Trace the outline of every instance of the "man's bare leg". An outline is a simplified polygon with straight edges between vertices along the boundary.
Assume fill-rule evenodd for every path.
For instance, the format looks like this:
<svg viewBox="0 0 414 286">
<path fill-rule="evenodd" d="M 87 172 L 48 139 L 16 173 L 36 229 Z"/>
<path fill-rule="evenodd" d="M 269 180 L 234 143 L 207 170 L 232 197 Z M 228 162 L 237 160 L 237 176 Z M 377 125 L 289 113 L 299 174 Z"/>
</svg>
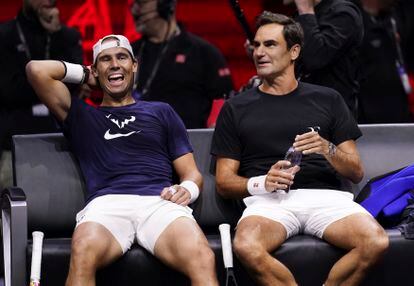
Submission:
<svg viewBox="0 0 414 286">
<path fill-rule="evenodd" d="M 263 217 L 257 216 L 250 216 L 245 218 L 238 224 L 236 234 L 234 241 L 234 249 L 236 254 L 247 269 L 255 281 L 261 285 L 297 285 L 293 276 L 289 269 L 273 257 L 270 253 L 278 248 L 286 239 L 287 234 L 283 225 L 279 223 Z"/>
<path fill-rule="evenodd" d="M 97 269 L 112 262 L 116 259 L 123 255 L 121 247 L 117 241 L 109 231 L 105 227 L 98 223 L 92 222 L 86 222 L 79 225 L 75 230 L 72 240 L 72 246 L 69 272 L 66 283 L 66 286 L 91 286 L 95 285 L 95 274 Z"/>
<path fill-rule="evenodd" d="M 359 285 L 365 276 L 368 270 L 380 259 L 387 249 L 389 244 L 388 237 L 383 228 L 378 224 L 374 218 L 366 214 L 359 213 L 348 216 L 329 225 L 325 231 L 323 237 L 326 241 L 338 247 L 349 250 L 349 252 L 340 259 L 336 263 L 331 270 L 325 283 L 326 286 L 337 285 Z"/>
<path fill-rule="evenodd" d="M 171 267 L 185 274 L 190 279 L 193 286 L 219 286 L 215 269 L 215 259 L 214 254 L 209 246 L 206 238 L 196 222 L 186 217 L 180 217 L 174 221 L 162 232 L 155 245 L 155 256 Z"/>
</svg>

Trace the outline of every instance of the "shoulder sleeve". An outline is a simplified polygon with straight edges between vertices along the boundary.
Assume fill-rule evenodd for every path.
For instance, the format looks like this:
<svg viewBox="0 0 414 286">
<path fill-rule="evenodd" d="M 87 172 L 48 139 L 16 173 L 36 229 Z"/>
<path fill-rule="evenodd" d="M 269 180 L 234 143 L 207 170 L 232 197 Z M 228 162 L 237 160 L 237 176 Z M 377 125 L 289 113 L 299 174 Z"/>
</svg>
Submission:
<svg viewBox="0 0 414 286">
<path fill-rule="evenodd" d="M 211 153 L 217 156 L 225 157 L 240 161 L 241 159 L 241 144 L 236 125 L 233 111 L 229 102 L 226 102 L 220 112 L 215 129 L 213 137 Z"/>
<path fill-rule="evenodd" d="M 66 118 L 65 119 L 62 124 L 63 134 L 64 132 L 65 137 L 70 138 L 71 138 L 71 136 L 75 131 L 76 126 L 79 126 L 79 124 L 82 120 L 84 118 L 83 111 L 84 110 L 86 110 L 82 105 L 88 106 L 82 100 L 77 97 L 72 97 L 71 101 L 71 105 Z"/>
<path fill-rule="evenodd" d="M 331 91 L 335 93 L 331 104 L 332 116 L 332 136 L 331 141 L 336 145 L 348 140 L 355 140 L 362 136 L 362 134 L 355 120 L 345 102 L 340 94 L 333 90 Z"/>
<path fill-rule="evenodd" d="M 223 55 L 217 48 L 207 42 L 202 45 L 203 49 L 201 55 L 205 64 L 205 72 L 206 76 L 205 78 L 208 97 L 212 99 L 217 99 L 222 98 L 232 90 L 233 90 L 233 84 L 231 76 L 230 70 Z"/>
<path fill-rule="evenodd" d="M 363 27 L 361 14 L 355 5 L 351 3 L 341 2 L 331 8 L 318 18 L 314 15 L 310 14 L 299 15 L 296 19 L 301 25 L 304 31 L 305 39 L 305 44 L 302 53 L 302 62 L 306 70 L 311 71 L 325 67 L 341 56 L 343 52 L 359 43 L 362 39 Z"/>
<path fill-rule="evenodd" d="M 188 134 L 184 124 L 181 119 L 169 104 L 164 104 L 165 108 L 162 109 L 162 117 L 166 128 L 168 144 L 168 151 L 172 161 L 183 155 L 193 152 L 191 144 L 190 145 Z"/>
</svg>

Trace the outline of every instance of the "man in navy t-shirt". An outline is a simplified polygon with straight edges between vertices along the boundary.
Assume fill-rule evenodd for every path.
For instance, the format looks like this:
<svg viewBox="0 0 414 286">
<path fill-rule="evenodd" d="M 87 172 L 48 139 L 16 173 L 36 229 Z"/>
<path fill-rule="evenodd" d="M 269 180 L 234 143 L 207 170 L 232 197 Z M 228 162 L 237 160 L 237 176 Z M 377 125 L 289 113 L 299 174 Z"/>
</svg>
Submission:
<svg viewBox="0 0 414 286">
<path fill-rule="evenodd" d="M 122 35 L 109 35 L 98 41 L 93 48 L 93 65 L 89 67 L 58 61 L 31 61 L 26 67 L 29 80 L 39 97 L 62 124 L 64 133 L 78 159 L 86 182 L 88 193 L 86 207 L 76 215 L 77 222 L 72 241 L 72 251 L 67 285 L 95 285 L 95 270 L 114 261 L 126 252 L 135 241 L 166 264 L 189 276 L 193 285 L 218 285 L 215 273 L 214 256 L 205 237 L 195 221 L 188 204 L 197 199 L 203 179 L 196 166 L 186 130 L 181 120 L 169 105 L 164 103 L 138 101 L 132 95 L 132 88 L 137 65 L 129 41 Z M 72 98 L 64 83 L 87 84 L 93 87 L 99 86 L 104 94 L 101 106 L 97 108 L 89 106 L 77 98 Z M 177 174 L 181 183 L 173 186 L 172 179 L 173 169 Z"/>
</svg>

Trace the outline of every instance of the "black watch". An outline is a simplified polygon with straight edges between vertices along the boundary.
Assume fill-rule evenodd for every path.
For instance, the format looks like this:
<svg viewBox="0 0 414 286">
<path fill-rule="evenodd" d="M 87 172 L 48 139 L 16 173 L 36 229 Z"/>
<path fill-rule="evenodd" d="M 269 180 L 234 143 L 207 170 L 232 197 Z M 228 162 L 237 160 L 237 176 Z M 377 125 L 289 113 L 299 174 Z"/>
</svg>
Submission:
<svg viewBox="0 0 414 286">
<path fill-rule="evenodd" d="M 89 78 L 90 74 L 90 69 L 86 66 L 82 65 L 83 70 L 84 74 L 82 80 L 80 84 L 88 83 Z"/>
<path fill-rule="evenodd" d="M 328 155 L 329 157 L 333 157 L 336 153 L 337 147 L 331 142 L 329 142 L 328 149 Z"/>
</svg>

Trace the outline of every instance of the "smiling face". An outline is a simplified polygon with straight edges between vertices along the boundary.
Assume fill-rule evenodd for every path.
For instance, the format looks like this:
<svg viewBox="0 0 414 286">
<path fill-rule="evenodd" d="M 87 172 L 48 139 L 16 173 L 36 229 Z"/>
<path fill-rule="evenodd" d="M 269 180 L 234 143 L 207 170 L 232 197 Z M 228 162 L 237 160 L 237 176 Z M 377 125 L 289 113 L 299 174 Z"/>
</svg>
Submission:
<svg viewBox="0 0 414 286">
<path fill-rule="evenodd" d="M 299 55 L 300 49 L 300 45 L 294 45 L 289 49 L 287 48 L 287 44 L 283 34 L 283 26 L 278 24 L 273 23 L 262 26 L 257 30 L 253 44 L 254 49 L 253 56 L 258 76 L 266 78 L 270 77 L 274 78 L 289 72 L 294 73 L 294 60 L 296 60 Z"/>
<path fill-rule="evenodd" d="M 104 99 L 106 98 L 115 101 L 120 101 L 128 96 L 131 96 L 132 88 L 134 81 L 134 74 L 137 70 L 137 63 L 130 54 L 127 49 L 115 46 L 110 48 L 104 49 L 97 57 L 96 63 L 93 67 L 93 75 L 98 78 L 99 83 L 104 93 Z M 115 39 L 109 38 L 103 42 L 117 41 Z"/>
</svg>

